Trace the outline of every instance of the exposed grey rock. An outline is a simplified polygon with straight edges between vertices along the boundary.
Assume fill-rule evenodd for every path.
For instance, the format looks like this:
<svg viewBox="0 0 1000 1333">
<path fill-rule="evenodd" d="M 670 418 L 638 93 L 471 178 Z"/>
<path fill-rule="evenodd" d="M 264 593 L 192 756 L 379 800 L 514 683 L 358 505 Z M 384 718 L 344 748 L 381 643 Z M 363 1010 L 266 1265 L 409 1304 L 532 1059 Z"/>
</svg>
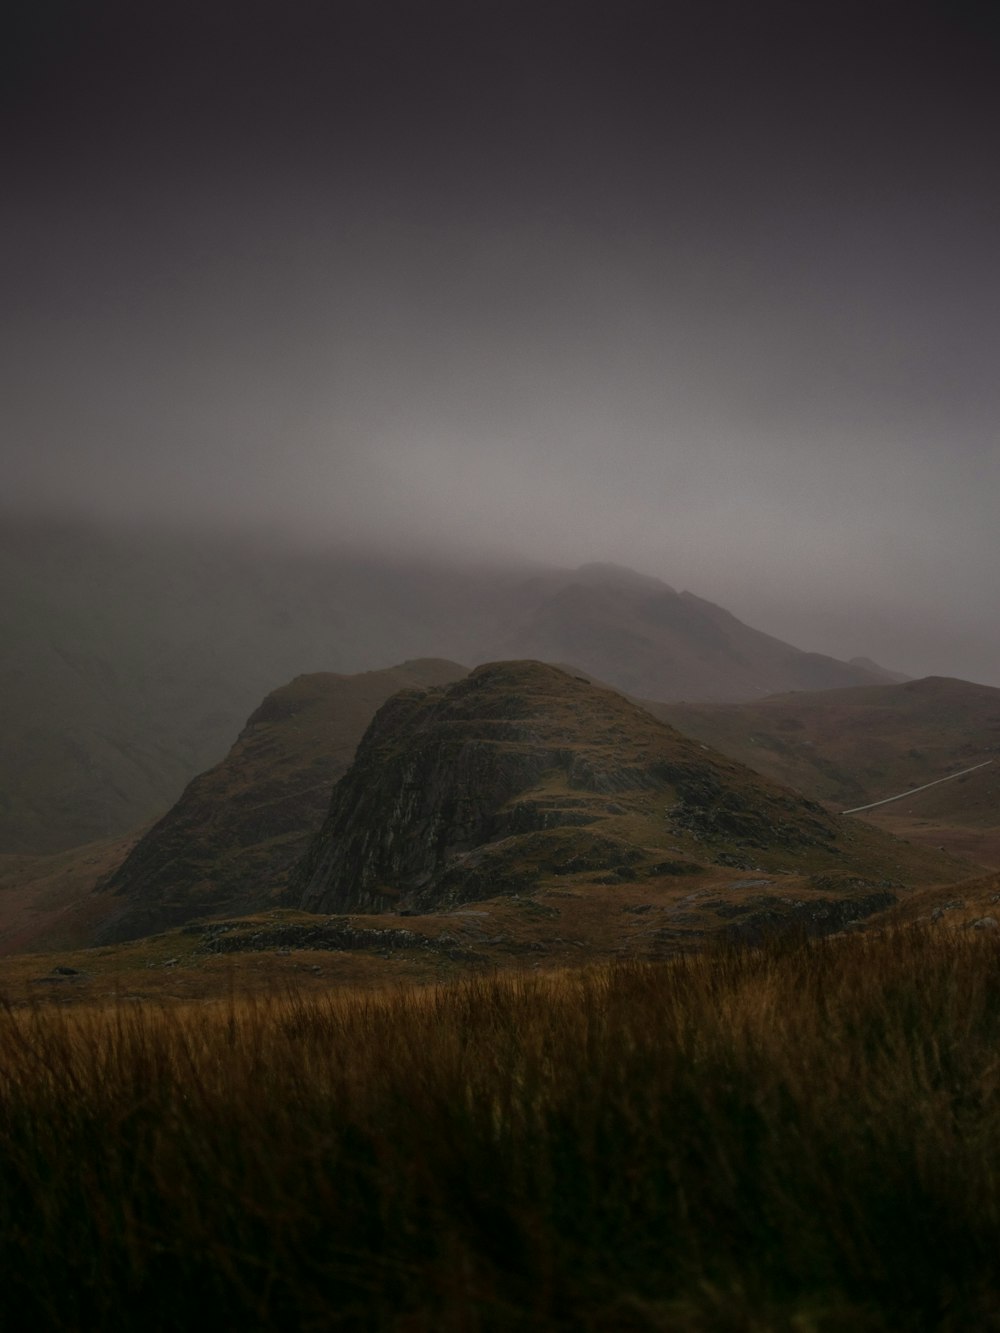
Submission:
<svg viewBox="0 0 1000 1333">
<path fill-rule="evenodd" d="M 386 955 L 401 950 L 419 950 L 444 954 L 453 959 L 465 962 L 481 961 L 480 956 L 461 946 L 461 942 L 453 935 L 426 936 L 403 928 L 379 928 L 355 926 L 348 918 L 315 924 L 277 924 L 260 929 L 249 928 L 241 921 L 210 922 L 189 927 L 185 933 L 202 935 L 201 951 L 209 953 L 266 952 L 288 953 L 293 950 L 356 951 L 374 951 Z"/>
<path fill-rule="evenodd" d="M 490 663 L 448 687 L 400 693 L 380 709 L 362 741 L 352 767 L 334 789 L 328 817 L 292 880 L 293 902 L 316 912 L 375 912 L 413 908 L 440 910 L 464 901 L 531 891 L 542 877 L 603 871 L 603 883 L 620 884 L 638 877 L 699 873 L 695 860 L 658 861 L 619 833 L 617 811 L 635 812 L 645 818 L 659 793 L 676 837 L 709 844 L 712 859 L 760 871 L 754 861 L 725 849 L 734 845 L 772 848 L 779 856 L 806 846 L 839 857 L 837 822 L 816 805 L 695 744 L 620 696 L 538 662 Z M 578 839 L 552 837 L 565 828 L 582 830 Z"/>
<path fill-rule="evenodd" d="M 885 890 L 838 899 L 793 899 L 782 897 L 758 899 L 747 904 L 720 904 L 715 910 L 720 917 L 739 917 L 724 929 L 727 935 L 746 943 L 759 944 L 771 936 L 791 930 L 799 930 L 812 937 L 835 933 L 877 912 L 885 910 L 897 901 L 896 895 Z"/>
<path fill-rule="evenodd" d="M 968 929 L 991 931 L 1000 928 L 1000 924 L 994 916 L 987 916 L 975 920 L 967 924 Z"/>
</svg>

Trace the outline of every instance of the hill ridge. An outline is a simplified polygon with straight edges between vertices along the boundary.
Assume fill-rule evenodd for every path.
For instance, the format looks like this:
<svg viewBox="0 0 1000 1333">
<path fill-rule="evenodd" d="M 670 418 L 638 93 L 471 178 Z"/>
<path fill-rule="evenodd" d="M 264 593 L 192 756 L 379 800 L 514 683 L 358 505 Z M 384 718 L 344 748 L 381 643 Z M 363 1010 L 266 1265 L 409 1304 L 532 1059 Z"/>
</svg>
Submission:
<svg viewBox="0 0 1000 1333">
<path fill-rule="evenodd" d="M 396 667 L 361 673 L 304 673 L 269 694 L 250 715 L 225 759 L 194 779 L 171 809 L 149 830 L 110 877 L 107 886 L 123 903 L 99 935 L 105 941 L 116 941 L 162 929 L 214 911 L 254 911 L 282 900 L 287 878 L 325 814 L 333 784 L 347 768 L 373 710 L 400 689 L 460 678 L 466 668 L 440 659 L 412 659 Z"/>
<path fill-rule="evenodd" d="M 654 875 L 658 864 L 698 870 L 713 864 L 757 868 L 762 859 L 776 869 L 864 870 L 866 851 L 851 845 L 858 837 L 855 827 L 827 813 L 822 806 L 683 735 L 619 694 L 545 663 L 523 661 L 485 664 L 451 685 L 395 696 L 379 710 L 358 747 L 354 763 L 334 789 L 329 812 L 290 884 L 303 910 L 318 912 L 376 912 L 401 908 L 427 910 L 506 892 L 526 892 L 547 877 L 591 869 L 621 876 Z"/>
</svg>

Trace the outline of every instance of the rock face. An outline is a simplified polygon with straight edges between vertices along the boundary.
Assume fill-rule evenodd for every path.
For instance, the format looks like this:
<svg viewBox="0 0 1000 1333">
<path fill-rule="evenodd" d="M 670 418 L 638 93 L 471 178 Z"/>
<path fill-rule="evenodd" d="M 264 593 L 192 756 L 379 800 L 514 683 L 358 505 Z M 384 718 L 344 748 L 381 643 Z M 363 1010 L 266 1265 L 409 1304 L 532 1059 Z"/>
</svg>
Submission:
<svg viewBox="0 0 1000 1333">
<path fill-rule="evenodd" d="M 544 878 L 591 869 L 622 881 L 714 863 L 727 866 L 751 865 L 763 855 L 774 865 L 845 866 L 844 827 L 815 804 L 686 738 L 621 696 L 537 661 L 484 665 L 449 687 L 399 694 L 379 710 L 361 744 L 352 767 L 336 786 L 326 821 L 290 882 L 305 910 L 320 912 L 371 912 L 399 906 L 425 910 L 530 887 Z"/>
<path fill-rule="evenodd" d="M 111 942 L 137 937 L 217 911 L 248 912 L 279 900 L 284 892 L 289 871 L 300 859 L 328 809 L 331 787 L 348 768 L 358 742 L 378 707 L 399 690 L 457 680 L 466 668 L 444 660 L 422 659 L 382 671 L 350 675 L 319 673 L 302 676 L 268 695 L 250 718 L 225 760 L 190 783 L 174 807 L 144 836 L 110 878 L 108 886 L 122 899 L 121 909 L 102 930 L 101 939 Z"/>
</svg>

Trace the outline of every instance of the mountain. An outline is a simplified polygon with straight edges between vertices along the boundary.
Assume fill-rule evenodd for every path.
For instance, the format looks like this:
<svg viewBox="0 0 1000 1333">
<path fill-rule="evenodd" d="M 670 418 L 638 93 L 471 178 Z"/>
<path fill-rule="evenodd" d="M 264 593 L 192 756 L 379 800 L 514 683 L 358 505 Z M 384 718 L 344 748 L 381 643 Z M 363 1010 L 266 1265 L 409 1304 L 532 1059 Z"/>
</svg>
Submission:
<svg viewBox="0 0 1000 1333">
<path fill-rule="evenodd" d="M 332 786 L 348 768 L 358 743 L 377 708 L 398 691 L 448 683 L 465 675 L 465 668 L 442 660 L 416 660 L 385 670 L 354 675 L 307 674 L 270 693 L 250 717 L 224 761 L 191 781 L 175 805 L 138 843 L 106 883 L 117 904 L 98 934 L 103 941 L 123 940 L 158 931 L 198 916 L 224 911 L 248 912 L 281 900 L 290 868 L 300 859 L 327 812 Z"/>
<path fill-rule="evenodd" d="M 39 959 L 4 973 L 28 987 L 71 984 L 76 997 L 96 999 L 126 985 L 129 993 L 180 997 L 214 994 L 236 973 L 251 988 L 326 978 L 344 986 L 441 979 L 477 967 L 566 966 L 615 956 L 656 957 L 701 946 L 714 932 L 752 941 L 791 921 L 811 933 L 828 933 L 906 899 L 914 886 L 952 884 L 970 872 L 952 858 L 897 841 L 855 819 L 836 819 L 818 805 L 687 739 L 626 698 L 569 672 L 534 662 L 493 663 L 467 675 L 452 663 L 418 660 L 382 673 L 302 676 L 269 696 L 254 712 L 226 761 L 196 780 L 168 816 L 145 835 L 99 892 L 90 891 L 113 851 L 109 844 L 46 858 L 9 858 L 1 868 L 2 952 L 78 949 L 97 938 L 104 947 L 50 958 L 56 970 L 38 975 Z M 359 739 L 356 761 L 343 772 Z"/>
<path fill-rule="evenodd" d="M 121 834 L 163 814 L 193 776 L 221 760 L 242 722 L 263 696 L 302 672 L 358 673 L 403 660 L 434 656 L 472 664 L 505 657 L 568 661 L 628 692 L 659 699 L 751 700 L 773 692 L 872 683 L 883 678 L 866 667 L 806 653 L 750 628 L 719 607 L 647 576 L 606 565 L 561 571 L 513 561 L 507 566 L 298 548 L 291 544 L 198 534 L 98 528 L 79 522 L 7 519 L 0 527 L 0 853 L 39 854 Z"/>
<path fill-rule="evenodd" d="M 926 880 L 945 868 L 939 858 L 915 859 L 903 845 L 824 811 L 819 805 L 682 735 L 623 696 L 537 661 L 483 665 L 450 686 L 398 694 L 378 711 L 350 768 L 335 788 L 328 816 L 290 882 L 307 912 L 369 913 L 395 909 L 438 911 L 463 903 L 582 879 L 604 885 L 642 880 L 646 889 L 721 866 L 766 873 L 821 874 L 897 882 L 905 873 Z"/>
<path fill-rule="evenodd" d="M 609 565 L 588 565 L 571 572 L 552 572 L 525 581 L 517 590 L 517 606 L 497 656 L 571 662 L 630 695 L 661 700 L 752 700 L 782 691 L 823 689 L 869 684 L 882 679 L 881 671 L 795 648 L 744 624 L 729 612 L 689 592 L 678 592 L 663 582 Z"/>
<path fill-rule="evenodd" d="M 1000 689 L 948 678 L 934 677 L 899 684 L 778 696 L 749 705 L 647 704 L 658 717 L 769 777 L 842 810 L 864 806 L 982 764 L 976 771 L 863 813 L 865 818 L 903 836 L 975 857 L 1000 867 Z"/>
</svg>

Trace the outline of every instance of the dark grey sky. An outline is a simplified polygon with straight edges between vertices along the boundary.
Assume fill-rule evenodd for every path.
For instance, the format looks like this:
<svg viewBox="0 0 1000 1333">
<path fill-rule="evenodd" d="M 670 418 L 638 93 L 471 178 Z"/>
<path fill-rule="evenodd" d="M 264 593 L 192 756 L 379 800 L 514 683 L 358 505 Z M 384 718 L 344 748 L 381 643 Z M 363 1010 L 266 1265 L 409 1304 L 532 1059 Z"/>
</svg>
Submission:
<svg viewBox="0 0 1000 1333">
<path fill-rule="evenodd" d="M 1000 293 L 997 40 L 986 6 L 862 3 L 506 3 L 502 0 L 134 5 L 51 0 L 22 8 L 3 109 L 13 136 L 3 207 L 3 326 L 7 504 L 274 528 L 306 536 L 506 551 L 567 563 L 616 559 L 720 602 L 757 627 L 841 657 L 866 652 L 904 670 L 965 675 L 1000 685 L 1000 623 L 996 614 Z"/>
</svg>

